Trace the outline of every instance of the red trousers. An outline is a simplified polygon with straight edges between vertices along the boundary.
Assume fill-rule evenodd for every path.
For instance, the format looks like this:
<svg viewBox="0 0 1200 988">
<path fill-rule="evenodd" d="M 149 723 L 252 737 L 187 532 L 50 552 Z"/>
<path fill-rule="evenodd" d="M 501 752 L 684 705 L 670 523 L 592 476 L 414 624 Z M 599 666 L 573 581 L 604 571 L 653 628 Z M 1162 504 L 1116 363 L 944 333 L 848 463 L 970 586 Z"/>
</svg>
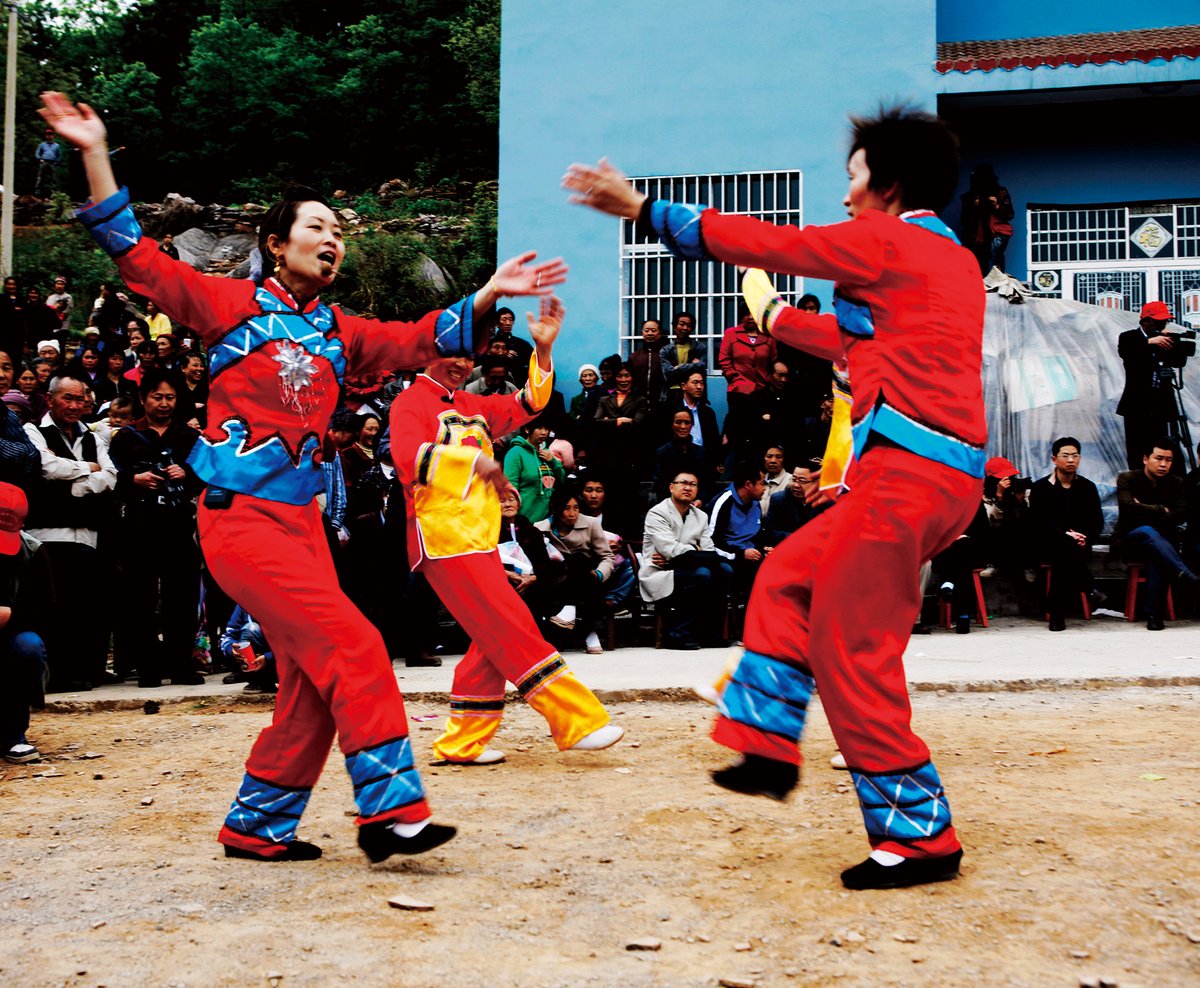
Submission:
<svg viewBox="0 0 1200 988">
<path fill-rule="evenodd" d="M 361 822 L 390 819 L 416 823 L 430 815 L 411 756 L 405 708 L 380 634 L 340 591 L 316 502 L 301 507 L 237 494 L 227 509 L 200 508 L 198 522 L 204 556 L 218 584 L 259 622 L 276 658 L 279 686 L 273 721 L 256 740 L 246 765 L 246 777 L 221 840 L 259 848 L 259 841 L 281 844 L 292 838 L 299 813 L 326 762 L 336 730 L 354 784 Z M 273 812 L 286 798 L 291 797 L 286 811 Z"/>
<path fill-rule="evenodd" d="M 546 718 L 556 744 L 562 751 L 609 722 L 607 712 L 591 691 L 575 677 L 555 648 L 544 640 L 529 610 L 506 577 L 496 552 L 422 560 L 418 568 L 472 641 L 468 651 L 456 668 L 451 693 L 451 711 L 445 733 L 435 743 L 435 752 L 449 761 L 470 761 L 482 751 L 498 729 L 503 713 L 506 680 L 514 684 L 523 699 Z"/>
<path fill-rule="evenodd" d="M 890 445 L 869 446 L 858 465 L 851 493 L 789 537 L 766 558 L 757 577 L 746 616 L 744 674 L 734 671 L 728 690 L 733 706 L 725 706 L 714 730 L 714 739 L 743 752 L 792 761 L 803 720 L 807 674 L 814 678 L 835 739 L 855 776 L 866 815 L 876 787 L 870 780 L 906 778 L 902 786 L 940 790 L 926 745 L 913 731 L 902 658 L 921 604 L 919 567 L 964 531 L 979 506 L 981 480 Z M 957 848 L 952 828 L 946 828 L 933 854 Z M 755 723 L 755 710 L 766 710 L 775 723 Z M 781 700 L 770 714 L 765 696 Z M 860 776 L 873 794 L 865 796 Z"/>
</svg>

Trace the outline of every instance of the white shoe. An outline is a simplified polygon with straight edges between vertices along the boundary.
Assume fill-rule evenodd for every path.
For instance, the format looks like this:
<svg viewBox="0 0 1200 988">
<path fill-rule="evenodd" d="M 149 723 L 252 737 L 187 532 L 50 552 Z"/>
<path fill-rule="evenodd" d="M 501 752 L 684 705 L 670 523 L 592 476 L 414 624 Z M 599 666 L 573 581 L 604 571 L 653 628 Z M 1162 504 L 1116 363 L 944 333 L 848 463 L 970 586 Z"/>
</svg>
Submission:
<svg viewBox="0 0 1200 988">
<path fill-rule="evenodd" d="M 692 688 L 694 693 L 700 698 L 706 702 L 714 706 L 718 706 L 720 698 L 718 691 L 714 686 L 708 683 L 695 684 Z"/>
<path fill-rule="evenodd" d="M 483 765 L 496 764 L 506 761 L 506 753 L 500 750 L 486 747 L 481 753 L 471 760 L 470 764 Z"/>
<path fill-rule="evenodd" d="M 610 723 L 585 736 L 573 745 L 570 750 L 596 751 L 608 748 L 617 743 L 624 736 L 624 729 L 616 725 Z"/>
<path fill-rule="evenodd" d="M 839 750 L 830 758 L 830 767 L 837 770 L 847 770 L 848 768 L 845 758 Z"/>
<path fill-rule="evenodd" d="M 576 607 L 573 605 L 566 605 L 559 613 L 552 616 L 549 619 L 551 623 L 563 629 L 570 630 L 574 628 L 576 621 Z"/>
<path fill-rule="evenodd" d="M 587 654 L 598 655 L 604 653 L 604 649 L 596 632 L 590 632 L 585 641 L 585 651 Z"/>
<path fill-rule="evenodd" d="M 23 764 L 39 760 L 41 756 L 35 746 L 25 743 L 21 743 L 12 746 L 5 755 L 5 758 L 8 762 L 16 764 Z"/>
<path fill-rule="evenodd" d="M 979 576 L 983 579 L 989 579 L 995 576 L 996 568 L 994 564 L 989 564 L 980 571 Z"/>
</svg>

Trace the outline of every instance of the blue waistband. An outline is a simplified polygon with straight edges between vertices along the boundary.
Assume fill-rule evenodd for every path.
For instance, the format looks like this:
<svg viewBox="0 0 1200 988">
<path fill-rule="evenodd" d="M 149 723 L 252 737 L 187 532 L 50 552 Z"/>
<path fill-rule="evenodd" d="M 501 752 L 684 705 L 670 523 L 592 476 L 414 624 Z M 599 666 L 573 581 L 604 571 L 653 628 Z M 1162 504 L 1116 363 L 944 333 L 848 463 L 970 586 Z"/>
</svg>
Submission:
<svg viewBox="0 0 1200 988">
<path fill-rule="evenodd" d="M 978 478 L 983 478 L 986 459 L 985 451 L 962 440 L 939 432 L 912 419 L 885 403 L 879 405 L 852 427 L 855 458 L 861 457 L 871 433 L 875 433 L 911 452 Z"/>
</svg>

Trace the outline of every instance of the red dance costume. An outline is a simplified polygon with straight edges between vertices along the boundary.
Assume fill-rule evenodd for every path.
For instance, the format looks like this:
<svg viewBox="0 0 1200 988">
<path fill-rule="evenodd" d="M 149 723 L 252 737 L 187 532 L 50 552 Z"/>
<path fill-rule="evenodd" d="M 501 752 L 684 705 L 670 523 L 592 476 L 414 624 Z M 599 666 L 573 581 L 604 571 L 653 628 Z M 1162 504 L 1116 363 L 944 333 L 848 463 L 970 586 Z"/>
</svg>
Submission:
<svg viewBox="0 0 1200 988">
<path fill-rule="evenodd" d="M 785 343 L 826 353 L 845 352 L 853 385 L 852 417 L 855 456 L 848 495 L 783 542 L 762 564 L 749 604 L 743 656 L 721 695 L 714 739 L 741 752 L 797 765 L 806 707 L 816 681 L 835 739 L 852 773 L 871 846 L 906 857 L 940 857 L 960 850 L 944 791 L 925 744 L 913 733 L 902 658 L 920 602 L 918 568 L 965 530 L 979 504 L 986 437 L 981 378 L 984 295 L 974 258 L 932 212 L 916 211 L 897 216 L 866 209 L 850 222 L 798 230 L 695 207 L 656 201 L 642 217 L 677 255 L 694 259 L 712 257 L 732 264 L 836 281 L 835 308 L 841 346 L 830 338 L 830 321 L 793 313 L 781 319 L 768 306 L 761 321 Z"/>
<path fill-rule="evenodd" d="M 543 374 L 532 357 L 528 381 L 520 393 L 504 396 L 482 396 L 448 390 L 425 374 L 392 403 L 390 421 L 393 461 L 407 501 L 410 563 L 425 576 L 444 604 L 471 638 L 470 648 L 455 670 L 446 732 L 435 742 L 435 752 L 450 762 L 471 762 L 481 755 L 499 727 L 503 713 L 506 680 L 513 682 L 522 698 L 546 718 L 557 747 L 564 750 L 608 723 L 609 716 L 591 691 L 575 677 L 555 648 L 544 640 L 529 610 L 506 577 L 495 546 L 501 518 L 496 490 L 473 474 L 477 457 L 492 454 L 492 435 L 504 435 L 533 418 L 548 401 L 553 384 L 550 373 Z"/>
<path fill-rule="evenodd" d="M 124 189 L 104 202 L 85 206 L 78 214 L 93 235 L 115 259 L 123 279 L 134 290 L 154 300 L 172 320 L 196 329 L 209 351 L 211 382 L 208 425 L 188 461 L 208 487 L 197 521 L 206 562 L 223 589 L 257 619 L 274 648 L 280 682 L 273 723 L 260 734 L 246 763 L 246 774 L 218 840 L 261 857 L 283 857 L 337 734 L 355 790 L 360 823 L 391 821 L 417 823 L 431 816 L 412 754 L 403 702 L 381 636 L 340 591 L 314 496 L 323 490 L 320 448 L 344 375 L 423 366 L 445 351 L 473 350 L 473 296 L 413 323 L 379 322 L 351 316 L 313 300 L 301 309 L 285 287 L 273 278 L 260 288 L 248 281 L 206 277 L 159 251 L 155 242 L 142 236 Z"/>
</svg>

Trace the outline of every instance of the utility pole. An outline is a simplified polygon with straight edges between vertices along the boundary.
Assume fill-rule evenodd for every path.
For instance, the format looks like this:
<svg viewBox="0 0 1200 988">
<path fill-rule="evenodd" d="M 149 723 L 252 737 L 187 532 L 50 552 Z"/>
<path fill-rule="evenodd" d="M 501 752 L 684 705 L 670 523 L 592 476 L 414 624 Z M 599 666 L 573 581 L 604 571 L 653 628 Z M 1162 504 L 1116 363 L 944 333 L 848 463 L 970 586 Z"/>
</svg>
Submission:
<svg viewBox="0 0 1200 988">
<path fill-rule="evenodd" d="M 8 34 L 6 76 L 2 182 L 3 180 L 2 212 L 0 216 L 0 277 L 10 277 L 13 267 L 13 236 L 15 133 L 18 5 L 16 0 L 3 0 L 8 12 Z"/>
</svg>

